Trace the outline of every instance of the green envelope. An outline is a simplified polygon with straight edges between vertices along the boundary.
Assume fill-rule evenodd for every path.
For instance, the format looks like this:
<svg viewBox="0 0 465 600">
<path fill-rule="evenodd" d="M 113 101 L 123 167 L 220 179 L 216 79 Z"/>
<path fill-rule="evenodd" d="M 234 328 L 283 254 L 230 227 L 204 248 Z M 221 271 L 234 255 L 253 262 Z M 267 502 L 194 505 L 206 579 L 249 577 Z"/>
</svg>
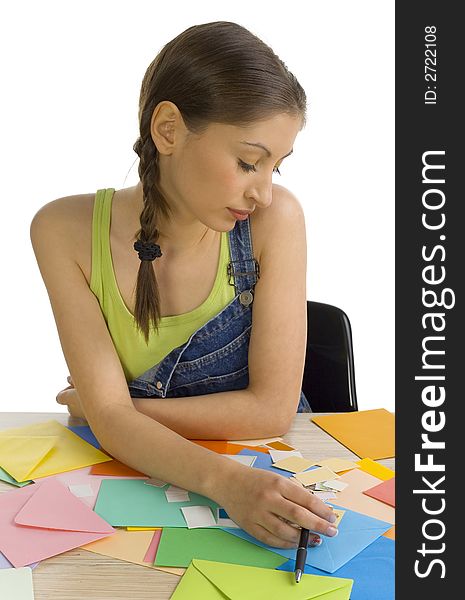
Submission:
<svg viewBox="0 0 465 600">
<path fill-rule="evenodd" d="M 273 569 L 283 564 L 284 560 L 282 556 L 218 529 L 206 529 L 168 528 L 164 527 L 162 532 L 153 566 L 187 567 L 192 559 L 219 560 L 223 562 L 268 568 Z"/>
<path fill-rule="evenodd" d="M 203 496 L 189 492 L 190 502 L 167 502 L 164 489 L 145 484 L 144 480 L 124 479 L 109 479 L 102 481 L 100 487 L 94 511 L 111 525 L 116 526 L 163 527 L 186 527 L 186 522 L 179 507 L 207 505 L 211 507 L 214 515 L 216 513 L 217 503 Z"/>
<path fill-rule="evenodd" d="M 314 599 L 329 600 L 349 600 L 352 587 L 354 580 L 340 578 L 303 574 L 300 583 L 295 583 L 294 573 L 285 572 L 268 569 L 208 561 L 194 559 L 182 577 L 170 600 L 191 600 L 195 598 L 206 600 L 306 600 Z M 284 573 L 284 577 L 279 576 Z"/>
</svg>

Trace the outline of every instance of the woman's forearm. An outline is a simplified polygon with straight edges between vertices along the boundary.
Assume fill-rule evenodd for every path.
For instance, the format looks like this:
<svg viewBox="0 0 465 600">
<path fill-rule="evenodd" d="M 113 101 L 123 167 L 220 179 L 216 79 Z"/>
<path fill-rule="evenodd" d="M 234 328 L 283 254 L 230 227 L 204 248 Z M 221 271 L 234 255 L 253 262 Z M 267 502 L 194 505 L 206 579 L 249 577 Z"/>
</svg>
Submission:
<svg viewBox="0 0 465 600">
<path fill-rule="evenodd" d="M 90 424 L 102 447 L 114 457 L 128 465 L 150 476 L 216 500 L 227 481 L 243 466 L 185 439 L 162 424 L 140 413 L 132 407 L 117 405 L 101 411 L 98 420 Z"/>
<path fill-rule="evenodd" d="M 133 403 L 138 412 L 142 413 L 161 423 L 170 429 L 189 439 L 232 439 L 237 440 L 278 436 L 286 433 L 290 425 L 289 416 L 281 415 L 274 405 L 270 402 L 268 406 L 257 398 L 255 394 L 249 389 L 245 389 L 198 396 L 175 398 L 132 398 Z"/>
</svg>

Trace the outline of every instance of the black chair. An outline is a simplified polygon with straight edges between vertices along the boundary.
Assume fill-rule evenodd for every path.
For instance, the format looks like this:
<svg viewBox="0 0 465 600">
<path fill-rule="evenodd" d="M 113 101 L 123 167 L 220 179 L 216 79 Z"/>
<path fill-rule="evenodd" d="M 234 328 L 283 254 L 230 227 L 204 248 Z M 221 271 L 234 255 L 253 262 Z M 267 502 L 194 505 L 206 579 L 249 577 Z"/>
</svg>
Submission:
<svg viewBox="0 0 465 600">
<path fill-rule="evenodd" d="M 346 314 L 340 309 L 334 306 L 312 301 L 307 301 L 308 335 L 302 389 L 309 402 L 313 412 L 349 412 L 358 410 L 356 394 L 352 337 L 350 323 Z"/>
</svg>

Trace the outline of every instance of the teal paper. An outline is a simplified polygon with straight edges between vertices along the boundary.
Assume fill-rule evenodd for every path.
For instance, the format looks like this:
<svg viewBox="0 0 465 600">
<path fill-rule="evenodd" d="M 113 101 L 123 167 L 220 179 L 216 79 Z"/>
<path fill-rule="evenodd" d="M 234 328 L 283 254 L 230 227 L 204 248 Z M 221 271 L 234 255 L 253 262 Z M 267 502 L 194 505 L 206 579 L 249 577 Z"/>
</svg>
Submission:
<svg viewBox="0 0 465 600">
<path fill-rule="evenodd" d="M 0 467 L 0 480 L 4 481 L 17 487 L 22 487 L 26 485 L 28 485 L 33 482 L 30 480 L 23 482 L 19 482 L 9 475 L 5 470 Z"/>
<path fill-rule="evenodd" d="M 170 502 L 166 501 L 165 489 L 145 484 L 144 480 L 122 479 L 109 479 L 102 481 L 94 511 L 111 525 L 122 527 L 130 526 L 141 527 L 187 527 L 186 522 L 180 509 L 181 507 L 206 505 L 211 507 L 214 515 L 216 515 L 216 509 L 219 505 L 204 496 L 189 492 L 190 502 Z"/>
</svg>

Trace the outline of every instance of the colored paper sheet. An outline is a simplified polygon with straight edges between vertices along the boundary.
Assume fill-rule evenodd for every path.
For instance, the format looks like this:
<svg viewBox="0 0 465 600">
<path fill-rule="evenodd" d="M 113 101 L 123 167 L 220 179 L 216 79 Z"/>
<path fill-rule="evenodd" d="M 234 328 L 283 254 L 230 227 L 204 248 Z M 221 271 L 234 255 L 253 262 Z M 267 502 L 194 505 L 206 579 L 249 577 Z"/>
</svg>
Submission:
<svg viewBox="0 0 465 600">
<path fill-rule="evenodd" d="M 314 461 L 296 456 L 292 456 L 280 460 L 272 465 L 275 468 L 288 471 L 292 473 L 298 473 L 304 471 L 314 465 L 315 463 Z"/>
<path fill-rule="evenodd" d="M 77 547 L 81 545 L 109 535 L 109 533 L 93 532 L 93 528 L 113 530 L 106 524 L 96 526 L 95 515 L 92 510 L 72 495 L 70 491 L 64 486 L 51 480 L 41 482 L 5 493 L 0 494 L 0 550 L 15 567 L 22 567 Z M 40 525 L 54 524 L 50 522 L 50 514 L 53 519 L 53 510 L 59 505 L 71 507 L 66 516 L 60 513 L 60 519 L 67 517 L 66 523 L 61 522 L 68 529 L 48 529 L 34 525 L 35 518 Z M 89 521 L 85 521 L 80 511 L 78 519 L 74 519 L 75 503 L 79 503 L 89 514 Z M 16 524 L 15 520 L 24 507 L 25 511 L 19 520 L 28 526 Z M 36 503 L 28 504 L 37 492 L 42 491 Z M 43 506 L 43 500 L 49 490 L 47 506 Z M 77 530 L 77 523 L 83 530 Z M 41 489 L 45 485 L 45 490 Z"/>
<path fill-rule="evenodd" d="M 393 414 L 384 409 L 368 410 L 311 417 L 312 421 L 361 458 L 370 457 L 375 460 L 395 457 L 395 419 Z"/>
<path fill-rule="evenodd" d="M 315 469 L 295 474 L 295 478 L 299 480 L 303 485 L 308 486 L 312 484 L 328 480 L 331 480 L 337 477 L 335 473 L 326 467 L 320 467 Z"/>
<path fill-rule="evenodd" d="M 80 468 L 94 464 L 109 461 L 110 457 L 86 442 L 67 428 L 56 421 L 52 420 L 46 422 L 33 424 L 28 426 L 2 431 L 0 437 L 5 435 L 26 436 L 55 436 L 58 438 L 53 448 L 29 475 L 29 479 L 35 479 L 62 472 Z"/>
<path fill-rule="evenodd" d="M 325 466 L 330 469 L 336 473 L 340 473 L 342 471 L 347 471 L 358 467 L 357 463 L 352 461 L 340 458 L 328 458 L 315 462 L 320 466 Z"/>
<path fill-rule="evenodd" d="M 80 500 L 58 481 L 50 479 L 38 486 L 34 493 L 26 502 L 15 516 L 14 522 L 18 525 L 41 528 L 51 530 L 76 531 L 109 534 L 114 532 L 113 528 Z"/>
<path fill-rule="evenodd" d="M 221 454 L 237 454 L 243 449 L 247 449 L 263 453 L 268 455 L 268 449 L 257 446 L 248 445 L 243 443 L 237 442 L 233 443 L 225 441 L 211 440 L 190 440 L 200 446 L 201 446 Z"/>
<path fill-rule="evenodd" d="M 7 559 L 0 551 L 0 569 L 9 569 L 13 568 L 13 566 L 11 562 L 7 560 Z M 27 566 L 33 569 L 40 563 L 36 562 L 31 564 Z"/>
<path fill-rule="evenodd" d="M 321 536 L 323 543 L 319 546 L 311 549 L 307 554 L 306 563 L 322 570 L 332 573 L 338 569 L 372 543 L 391 527 L 389 523 L 372 518 L 360 513 L 346 509 L 338 527 L 338 535 L 334 537 Z M 273 551 L 289 559 L 295 559 L 296 549 L 273 548 L 264 544 L 241 529 L 233 529 L 225 528 L 225 531 Z M 330 504 L 336 508 L 342 507 Z"/>
<path fill-rule="evenodd" d="M 98 449 L 100 448 L 100 444 L 92 431 L 88 425 L 83 425 L 81 426 L 67 426 L 69 429 L 88 443 Z"/>
<path fill-rule="evenodd" d="M 19 482 L 23 482 L 31 479 L 30 475 L 39 464 L 49 453 L 56 443 L 58 438 L 55 436 L 28 436 L 0 434 L 0 465 L 15 479 Z"/>
<path fill-rule="evenodd" d="M 357 462 L 358 468 L 382 480 L 386 480 L 390 479 L 395 476 L 395 471 L 385 466 L 380 464 L 369 458 L 365 458 Z"/>
<path fill-rule="evenodd" d="M 393 600 L 395 596 L 395 542 L 384 537 L 380 537 L 330 576 L 353 579 L 353 586 L 350 598 L 354 600 Z M 278 567 L 278 570 L 288 571 L 294 574 L 295 560 L 291 560 Z M 325 572 L 305 564 L 304 573 L 319 575 L 324 575 Z"/>
<path fill-rule="evenodd" d="M 281 442 L 283 438 L 279 437 L 274 437 L 276 438 L 267 438 L 247 440 L 230 440 L 229 443 L 234 444 L 243 444 L 255 447 L 258 446 L 267 445 L 270 443 L 277 442 Z"/>
<path fill-rule="evenodd" d="M 183 515 L 189 529 L 196 528 L 216 527 L 217 523 L 210 507 L 208 506 L 187 506 L 180 509 Z"/>
<path fill-rule="evenodd" d="M 18 482 L 5 471 L 1 468 L 0 469 L 0 480 L 15 486 L 18 487 L 22 487 L 26 485 L 28 485 L 33 482 L 31 480 L 27 480 L 22 482 Z"/>
<path fill-rule="evenodd" d="M 364 494 L 363 492 L 381 483 L 380 480 L 358 469 L 355 469 L 339 477 L 339 480 L 349 484 L 342 492 L 337 492 L 337 504 L 345 508 L 348 508 L 387 522 L 391 524 L 395 524 L 395 509 Z"/>
<path fill-rule="evenodd" d="M 144 556 L 143 561 L 152 565 L 154 563 L 159 543 L 161 537 L 162 529 L 157 529 L 153 534 L 153 536 L 145 555 Z"/>
<path fill-rule="evenodd" d="M 363 493 L 390 506 L 395 507 L 395 477 L 383 482 L 382 483 L 363 491 Z"/>
<path fill-rule="evenodd" d="M 273 441 L 275 442 L 267 443 L 266 445 L 276 450 L 291 451 L 295 450 L 297 449 L 281 441 Z"/>
<path fill-rule="evenodd" d="M 118 529 L 112 536 L 87 544 L 81 546 L 82 549 L 102 555 L 147 567 L 154 568 L 178 575 L 182 575 L 186 569 L 173 568 L 155 567 L 151 564 L 144 561 L 145 555 L 153 537 L 153 532 L 149 531 L 135 531 L 129 532 L 123 529 Z"/>
<path fill-rule="evenodd" d="M 194 559 L 185 573 L 172 596 L 172 600 L 190 600 L 197 598 L 204 600 L 245 600 L 249 599 L 258 600 L 271 600 L 275 599 L 298 600 L 322 599 L 327 600 L 349 600 L 352 586 L 352 580 L 332 577 L 303 574 L 300 582 L 296 586 L 294 575 L 283 571 L 247 566 Z"/>
<path fill-rule="evenodd" d="M 180 506 L 198 506 L 203 505 L 212 507 L 214 514 L 218 505 L 213 501 L 203 496 L 190 492 L 191 502 L 169 503 L 166 500 L 164 489 L 144 484 L 144 480 L 122 479 L 110 479 L 102 481 L 94 511 L 112 525 L 123 527 L 131 526 L 144 527 L 186 527 L 185 520 L 180 510 Z"/>
<path fill-rule="evenodd" d="M 147 480 L 148 476 L 114 459 L 107 462 L 92 466 L 91 471 L 91 475 L 107 475 L 131 478 L 143 478 Z"/>
<path fill-rule="evenodd" d="M 282 476 L 288 478 L 292 477 L 293 473 L 286 471 L 277 469 L 272 466 L 272 460 L 269 454 L 256 453 L 254 450 L 244 449 L 240 451 L 240 455 L 252 456 L 256 456 L 256 459 L 254 463 L 252 468 L 257 468 L 270 471 L 274 473 Z"/>
<path fill-rule="evenodd" d="M 283 557 L 272 551 L 265 549 L 219 529 L 197 529 L 175 528 L 163 528 L 154 564 L 158 566 L 168 566 L 187 567 L 193 558 L 209 560 L 221 558 L 222 562 L 264 567 L 273 569 L 285 561 Z"/>
<path fill-rule="evenodd" d="M 396 527 L 394 526 L 389 529 L 389 530 L 385 532 L 384 537 L 386 537 L 390 539 L 395 540 L 395 531 Z"/>
<path fill-rule="evenodd" d="M 23 568 L 11 569 L 6 569 L 0 570 L 0 598 L 11 600 L 34 600 L 32 573 L 31 569 L 28 567 L 21 567 Z"/>
</svg>

